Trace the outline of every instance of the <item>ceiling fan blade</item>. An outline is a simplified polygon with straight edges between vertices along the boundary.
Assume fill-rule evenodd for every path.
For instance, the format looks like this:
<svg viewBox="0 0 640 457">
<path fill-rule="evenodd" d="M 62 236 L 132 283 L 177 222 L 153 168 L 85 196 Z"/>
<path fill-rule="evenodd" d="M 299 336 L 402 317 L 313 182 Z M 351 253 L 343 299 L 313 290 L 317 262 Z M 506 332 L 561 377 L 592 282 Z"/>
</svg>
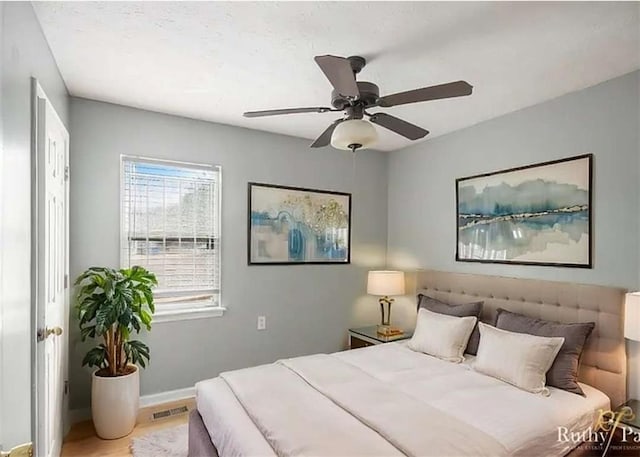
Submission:
<svg viewBox="0 0 640 457">
<path fill-rule="evenodd" d="M 360 94 L 356 81 L 354 72 L 348 59 L 341 57 L 328 55 L 316 56 L 314 59 L 327 78 L 339 94 L 344 97 L 355 99 L 359 98 Z"/>
<path fill-rule="evenodd" d="M 393 116 L 383 113 L 377 113 L 371 115 L 369 119 L 371 122 L 386 128 L 402 136 L 411 140 L 416 140 L 422 138 L 430 132 L 420 127 Z"/>
<path fill-rule="evenodd" d="M 378 106 L 385 107 L 389 107 L 406 104 L 441 99 L 457 97 L 471 95 L 473 87 L 465 81 L 458 81 L 449 83 L 402 92 L 381 97 L 377 102 Z"/>
<path fill-rule="evenodd" d="M 312 148 L 317 148 L 324 147 L 330 144 L 333 132 L 338 124 L 344 121 L 344 119 L 338 119 L 331 124 L 310 146 Z"/>
<path fill-rule="evenodd" d="M 245 112 L 242 116 L 250 118 L 268 116 L 289 114 L 310 113 L 323 113 L 331 111 L 338 111 L 332 108 L 324 107 L 309 107 L 307 108 L 290 108 L 270 110 L 255 111 Z"/>
</svg>

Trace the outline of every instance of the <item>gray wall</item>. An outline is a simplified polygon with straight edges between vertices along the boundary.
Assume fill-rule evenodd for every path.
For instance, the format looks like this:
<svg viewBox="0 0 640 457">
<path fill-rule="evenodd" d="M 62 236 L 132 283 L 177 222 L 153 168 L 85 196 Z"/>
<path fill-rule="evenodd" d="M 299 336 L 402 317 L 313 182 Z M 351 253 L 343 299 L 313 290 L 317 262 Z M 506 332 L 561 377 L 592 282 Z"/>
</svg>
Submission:
<svg viewBox="0 0 640 457">
<path fill-rule="evenodd" d="M 2 144 L 0 166 L 0 292 L 1 320 L 0 353 L 0 449 L 7 449 L 15 445 L 31 440 L 31 416 L 30 411 L 31 383 L 30 222 L 30 195 L 31 99 L 30 80 L 32 76 L 38 79 L 64 123 L 68 126 L 68 98 L 66 89 L 30 3 L 26 2 L 8 3 L 3 1 L 0 5 L 3 11 L 1 18 L 2 47 L 0 67 L 1 77 Z"/>
<path fill-rule="evenodd" d="M 384 153 L 363 150 L 356 155 L 354 180 L 352 154 L 331 149 L 310 150 L 306 140 L 198 121 L 88 100 L 71 98 L 71 273 L 73 278 L 90 265 L 119 266 L 119 157 L 126 154 L 222 165 L 222 303 L 229 308 L 223 317 L 156 324 L 145 338 L 150 344 L 152 357 L 150 366 L 142 373 L 141 390 L 142 395 L 192 386 L 196 381 L 216 376 L 221 371 L 273 361 L 279 358 L 322 351 L 335 351 L 345 347 L 347 327 L 353 323 L 376 319 L 372 298 L 365 298 L 366 270 L 385 264 L 387 232 L 387 159 Z M 247 183 L 252 181 L 353 192 L 352 247 L 352 265 L 247 266 L 246 250 Z M 79 367 L 84 347 L 75 343 L 78 334 L 74 331 L 71 341 L 71 409 L 88 407 L 90 400 L 90 371 Z M 267 316 L 267 331 L 256 331 L 257 315 Z"/>
<path fill-rule="evenodd" d="M 389 171 L 388 264 L 405 268 L 431 268 L 440 270 L 533 278 L 617 286 L 636 290 L 640 288 L 640 227 L 638 213 L 640 206 L 640 149 L 639 138 L 640 72 L 635 72 L 587 89 L 577 92 L 390 154 Z M 580 269 L 463 263 L 455 261 L 455 178 L 581 154 L 594 153 L 594 269 Z M 630 392 L 636 399 L 640 393 L 640 371 L 637 345 L 630 343 Z M 402 310 L 406 318 L 411 315 L 412 304 L 405 299 Z"/>
</svg>

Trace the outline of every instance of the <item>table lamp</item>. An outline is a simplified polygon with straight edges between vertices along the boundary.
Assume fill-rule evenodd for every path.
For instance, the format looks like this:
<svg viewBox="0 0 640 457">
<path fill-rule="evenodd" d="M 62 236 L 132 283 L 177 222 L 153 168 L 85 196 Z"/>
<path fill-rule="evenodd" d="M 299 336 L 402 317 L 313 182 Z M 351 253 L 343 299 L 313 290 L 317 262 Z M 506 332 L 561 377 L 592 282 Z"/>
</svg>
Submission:
<svg viewBox="0 0 640 457">
<path fill-rule="evenodd" d="M 632 293 L 627 293 L 625 299 L 625 319 L 624 334 L 625 338 L 636 341 L 640 341 L 640 292 L 634 292 Z"/>
<path fill-rule="evenodd" d="M 385 335 L 396 335 L 402 333 L 401 329 L 390 326 L 391 305 L 395 299 L 388 297 L 394 295 L 403 295 L 405 290 L 404 272 L 400 271 L 391 271 L 386 270 L 382 271 L 371 271 L 368 273 L 367 294 L 379 296 L 379 300 L 381 313 L 381 323 L 378 327 L 378 333 Z M 385 303 L 387 306 L 387 311 L 385 315 Z"/>
<path fill-rule="evenodd" d="M 640 342 L 640 292 L 635 292 L 631 293 L 627 293 L 625 297 L 625 310 L 624 333 L 625 338 Z M 623 420 L 623 423 L 633 426 L 637 428 L 640 424 L 637 420 L 633 421 L 633 412 L 637 415 L 640 413 L 640 401 L 637 399 L 628 399 L 624 406 L 628 408 L 631 414 L 630 422 Z"/>
</svg>

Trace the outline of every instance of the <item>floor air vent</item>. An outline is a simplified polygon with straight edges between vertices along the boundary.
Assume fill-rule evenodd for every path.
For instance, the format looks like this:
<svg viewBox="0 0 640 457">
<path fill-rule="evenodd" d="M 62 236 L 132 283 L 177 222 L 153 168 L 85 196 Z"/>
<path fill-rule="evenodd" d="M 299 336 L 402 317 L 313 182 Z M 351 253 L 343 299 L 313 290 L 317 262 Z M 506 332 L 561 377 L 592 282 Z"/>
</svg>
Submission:
<svg viewBox="0 0 640 457">
<path fill-rule="evenodd" d="M 176 415 L 183 414 L 188 412 L 188 406 L 181 406 L 175 408 L 154 412 L 152 415 L 153 420 L 156 420 L 165 418 Z"/>
</svg>

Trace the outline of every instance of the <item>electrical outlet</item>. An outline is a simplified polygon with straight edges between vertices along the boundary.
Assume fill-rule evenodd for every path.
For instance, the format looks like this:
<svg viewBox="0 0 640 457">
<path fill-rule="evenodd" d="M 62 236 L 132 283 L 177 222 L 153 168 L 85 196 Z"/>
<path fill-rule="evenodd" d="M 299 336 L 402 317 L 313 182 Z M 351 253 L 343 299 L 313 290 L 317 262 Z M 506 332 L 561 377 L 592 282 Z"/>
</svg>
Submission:
<svg viewBox="0 0 640 457">
<path fill-rule="evenodd" d="M 257 326 L 257 330 L 265 330 L 266 328 L 266 316 L 258 316 Z"/>
</svg>

